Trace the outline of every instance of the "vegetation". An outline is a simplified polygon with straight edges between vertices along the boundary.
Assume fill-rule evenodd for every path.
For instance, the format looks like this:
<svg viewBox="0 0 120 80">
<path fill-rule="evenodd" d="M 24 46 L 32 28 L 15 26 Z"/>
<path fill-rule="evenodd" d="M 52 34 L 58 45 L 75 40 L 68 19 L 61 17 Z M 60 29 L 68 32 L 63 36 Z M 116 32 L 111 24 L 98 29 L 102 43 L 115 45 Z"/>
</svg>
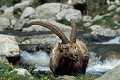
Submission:
<svg viewBox="0 0 120 80">
<path fill-rule="evenodd" d="M 32 66 L 28 66 L 27 69 L 31 74 L 31 76 L 29 75 L 24 75 L 26 76 L 20 75 L 15 74 L 17 73 L 11 73 L 10 71 L 17 68 L 20 68 L 20 65 L 19 64 L 15 65 L 10 64 L 12 63 L 9 64 L 5 62 L 3 62 L 0 66 L 0 80 L 55 80 L 55 78 L 51 73 L 38 70 L 39 71 L 33 71 L 34 67 L 32 64 Z M 87 76 L 83 75 L 77 75 L 76 78 L 76 80 L 93 80 L 97 77 L 93 76 L 85 75 Z M 62 79 L 57 79 L 60 80 Z"/>
</svg>

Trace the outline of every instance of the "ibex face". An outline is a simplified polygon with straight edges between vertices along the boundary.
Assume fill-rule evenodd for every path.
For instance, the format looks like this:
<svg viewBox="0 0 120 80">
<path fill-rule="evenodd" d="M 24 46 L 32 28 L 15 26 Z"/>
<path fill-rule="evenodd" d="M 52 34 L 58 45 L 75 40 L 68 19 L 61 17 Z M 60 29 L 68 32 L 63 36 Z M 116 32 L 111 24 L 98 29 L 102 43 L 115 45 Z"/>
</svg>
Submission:
<svg viewBox="0 0 120 80">
<path fill-rule="evenodd" d="M 68 39 L 62 31 L 57 27 L 56 26 L 44 21 L 34 21 L 30 23 L 36 25 L 41 25 L 49 29 L 57 35 L 62 41 L 63 42 L 59 42 L 55 44 L 51 52 L 50 57 L 50 68 L 54 75 L 56 76 L 63 75 L 67 75 L 80 74 L 82 74 L 80 73 L 85 74 L 87 65 L 89 60 L 88 54 L 87 53 L 88 51 L 86 46 L 83 42 L 78 40 L 77 42 L 76 39 L 76 31 L 77 33 L 76 25 L 74 21 L 75 20 L 71 20 L 71 25 L 72 29 L 70 37 L 70 39 Z"/>
<path fill-rule="evenodd" d="M 80 51 L 79 50 L 79 46 L 77 44 L 73 43 L 69 43 L 67 44 L 60 44 L 60 48 L 59 53 L 62 54 L 62 57 L 67 58 L 71 60 L 73 60 L 73 61 L 78 59 L 78 56 Z"/>
</svg>

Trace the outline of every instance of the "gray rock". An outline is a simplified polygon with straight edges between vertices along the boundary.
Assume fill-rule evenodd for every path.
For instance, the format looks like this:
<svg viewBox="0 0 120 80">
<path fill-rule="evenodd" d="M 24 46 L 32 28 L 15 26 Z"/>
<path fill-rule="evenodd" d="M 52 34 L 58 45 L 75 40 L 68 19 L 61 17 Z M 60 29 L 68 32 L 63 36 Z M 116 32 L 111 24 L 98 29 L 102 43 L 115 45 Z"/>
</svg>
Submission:
<svg viewBox="0 0 120 80">
<path fill-rule="evenodd" d="M 19 69 L 15 69 L 9 72 L 12 73 L 16 73 L 18 75 L 23 75 L 23 76 L 27 75 L 31 76 L 31 75 L 27 70 L 22 68 L 17 68 Z"/>
<path fill-rule="evenodd" d="M 93 25 L 89 28 L 93 31 L 92 33 L 93 35 L 97 35 L 98 34 L 104 36 L 112 36 L 110 37 L 116 36 L 116 31 L 114 30 L 109 29 L 105 28 L 101 28 L 103 27 L 99 25 Z"/>
<path fill-rule="evenodd" d="M 27 9 L 26 7 L 22 14 L 20 18 L 21 19 L 27 18 L 28 17 L 33 14 L 35 14 L 35 9 L 31 7 L 27 7 Z"/>
<path fill-rule="evenodd" d="M 13 5 L 12 7 L 10 7 L 4 10 L 6 14 L 7 13 L 13 13 L 14 9 Z"/>
<path fill-rule="evenodd" d="M 17 42 L 16 41 L 15 37 L 13 36 L 0 34 L 0 55 L 7 56 L 8 57 L 12 57 L 20 55 L 19 54 L 19 47 Z"/>
<path fill-rule="evenodd" d="M 56 15 L 57 20 L 60 20 L 64 18 L 65 19 L 68 21 L 72 20 L 70 19 L 75 19 L 76 21 L 80 21 L 82 17 L 82 15 L 80 11 L 73 9 L 67 9 L 62 11 Z"/>
<path fill-rule="evenodd" d="M 69 76 L 65 75 L 63 76 L 59 76 L 61 77 L 56 78 L 56 80 L 75 80 L 77 79 L 73 76 Z"/>
<path fill-rule="evenodd" d="M 56 14 L 57 14 L 63 10 L 70 8 L 69 7 L 69 6 L 64 4 L 58 3 L 46 3 L 42 5 L 41 5 L 36 8 L 36 16 L 38 16 L 38 18 L 54 18 Z"/>
<path fill-rule="evenodd" d="M 112 4 L 114 5 L 110 5 L 107 9 L 109 11 L 111 11 L 115 9 L 116 7 L 116 5 Z"/>
<path fill-rule="evenodd" d="M 120 8 L 119 6 L 116 10 L 117 13 L 120 13 Z"/>
<path fill-rule="evenodd" d="M 95 79 L 96 80 L 120 80 L 120 65 L 119 65 L 113 69 L 109 71 L 99 78 Z"/>
<path fill-rule="evenodd" d="M 33 0 L 26 0 L 28 1 L 24 1 L 20 3 L 14 5 L 14 9 L 22 9 L 20 10 L 24 11 L 24 9 L 28 7 L 32 4 Z"/>
<path fill-rule="evenodd" d="M 0 18 L 0 27 L 1 29 L 5 29 L 9 27 L 10 26 L 10 22 L 9 19 L 4 17 L 5 18 Z"/>
<path fill-rule="evenodd" d="M 0 65 L 4 63 L 2 62 L 9 63 L 6 57 L 4 56 L 0 56 Z"/>
<path fill-rule="evenodd" d="M 27 24 L 27 20 L 25 19 L 20 19 L 15 23 L 14 28 L 14 30 L 19 30 L 23 28 L 25 24 L 26 22 Z"/>
<path fill-rule="evenodd" d="M 92 19 L 92 17 L 90 16 L 83 16 L 82 19 L 84 21 L 91 21 Z"/>
</svg>

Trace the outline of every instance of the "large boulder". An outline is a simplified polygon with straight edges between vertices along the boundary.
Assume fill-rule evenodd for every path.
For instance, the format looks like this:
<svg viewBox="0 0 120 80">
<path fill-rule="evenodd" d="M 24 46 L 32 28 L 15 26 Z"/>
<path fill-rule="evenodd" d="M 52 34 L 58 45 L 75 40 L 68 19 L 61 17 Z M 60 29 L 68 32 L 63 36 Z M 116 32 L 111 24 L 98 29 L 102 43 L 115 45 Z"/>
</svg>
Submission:
<svg viewBox="0 0 120 80">
<path fill-rule="evenodd" d="M 0 29 L 5 29 L 9 27 L 10 26 L 10 22 L 9 19 L 4 17 L 5 18 L 0 18 Z"/>
<path fill-rule="evenodd" d="M 19 54 L 19 47 L 17 42 L 16 41 L 15 37 L 13 36 L 0 34 L 0 55 L 10 57 L 18 56 Z"/>
<path fill-rule="evenodd" d="M 119 65 L 113 69 L 109 71 L 99 78 L 95 79 L 96 80 L 120 80 L 120 65 Z"/>
<path fill-rule="evenodd" d="M 73 9 L 67 9 L 62 11 L 56 15 L 57 20 L 66 19 L 68 21 L 70 21 L 72 19 L 76 19 L 74 20 L 78 21 L 82 19 L 82 15 L 80 11 Z"/>
<path fill-rule="evenodd" d="M 36 8 L 36 16 L 38 16 L 38 18 L 51 18 L 56 17 L 54 16 L 63 10 L 64 10 L 69 8 L 69 6 L 64 4 L 58 3 L 46 3 L 42 5 L 41 5 Z"/>
</svg>

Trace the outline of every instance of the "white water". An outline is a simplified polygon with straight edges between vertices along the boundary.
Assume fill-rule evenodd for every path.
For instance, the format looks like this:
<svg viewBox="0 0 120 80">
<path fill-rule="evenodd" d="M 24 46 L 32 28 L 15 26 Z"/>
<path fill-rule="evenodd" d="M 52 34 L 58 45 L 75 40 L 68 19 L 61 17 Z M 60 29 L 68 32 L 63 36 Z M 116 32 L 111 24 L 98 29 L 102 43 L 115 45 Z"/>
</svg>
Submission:
<svg viewBox="0 0 120 80">
<path fill-rule="evenodd" d="M 117 37 L 106 42 L 101 43 L 103 44 L 120 44 L 120 36 L 118 37 Z"/>
<path fill-rule="evenodd" d="M 96 57 L 96 53 L 92 52 L 90 52 L 90 58 L 87 70 L 87 73 L 94 74 L 99 74 L 103 72 L 105 72 L 109 70 L 114 68 L 116 66 L 120 64 L 120 59 L 116 59 L 108 60 L 107 59 L 103 62 L 100 61 L 100 57 Z M 46 55 L 48 54 L 42 51 L 37 52 L 33 54 L 31 54 L 25 51 L 21 51 L 21 55 L 22 59 L 21 60 L 25 63 L 31 64 L 35 64 L 36 70 L 35 68 L 35 72 L 37 70 L 46 71 L 50 71 L 49 66 L 49 61 L 50 59 L 48 55 Z"/>
<path fill-rule="evenodd" d="M 109 60 L 107 59 L 102 62 L 101 60 L 100 62 L 100 58 L 102 57 L 96 57 L 96 53 L 92 52 L 90 52 L 90 59 L 87 70 L 87 73 L 96 74 L 104 73 L 105 72 L 112 69 L 118 65 L 120 64 L 120 59 L 113 59 Z"/>
</svg>

